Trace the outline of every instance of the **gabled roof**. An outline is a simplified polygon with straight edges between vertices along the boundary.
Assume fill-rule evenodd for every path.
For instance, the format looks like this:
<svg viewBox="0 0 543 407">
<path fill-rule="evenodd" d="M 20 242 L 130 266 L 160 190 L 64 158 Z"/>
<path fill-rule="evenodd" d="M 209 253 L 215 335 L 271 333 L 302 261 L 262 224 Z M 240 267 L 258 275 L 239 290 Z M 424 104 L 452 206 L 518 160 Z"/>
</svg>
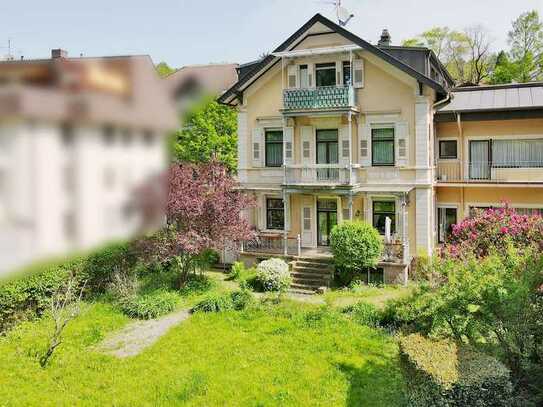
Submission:
<svg viewBox="0 0 543 407">
<path fill-rule="evenodd" d="M 341 35 L 353 43 L 368 51 L 416 79 L 418 81 L 432 88 L 440 95 L 446 95 L 447 91 L 444 86 L 428 77 L 392 55 L 381 49 L 373 45 L 333 22 L 320 14 L 316 14 L 299 29 L 273 51 L 274 53 L 288 50 L 305 38 L 304 34 L 314 25 L 320 23 L 330 30 Z M 270 54 L 263 59 L 258 63 L 236 83 L 219 98 L 219 102 L 227 104 L 231 104 L 245 88 L 278 62 L 280 58 Z"/>
</svg>

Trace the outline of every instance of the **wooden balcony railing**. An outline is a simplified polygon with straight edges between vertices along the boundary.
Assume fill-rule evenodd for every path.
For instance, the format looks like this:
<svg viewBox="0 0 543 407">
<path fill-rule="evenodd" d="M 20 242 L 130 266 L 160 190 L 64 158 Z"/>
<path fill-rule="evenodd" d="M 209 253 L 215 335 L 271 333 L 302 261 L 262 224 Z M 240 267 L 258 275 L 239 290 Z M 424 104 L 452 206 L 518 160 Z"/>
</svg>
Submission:
<svg viewBox="0 0 543 407">
<path fill-rule="evenodd" d="M 299 89 L 285 89 L 283 94 L 284 110 L 309 110 L 316 109 L 339 108 L 345 108 L 354 106 L 354 90 L 352 86 L 327 86 L 322 87 Z"/>
</svg>

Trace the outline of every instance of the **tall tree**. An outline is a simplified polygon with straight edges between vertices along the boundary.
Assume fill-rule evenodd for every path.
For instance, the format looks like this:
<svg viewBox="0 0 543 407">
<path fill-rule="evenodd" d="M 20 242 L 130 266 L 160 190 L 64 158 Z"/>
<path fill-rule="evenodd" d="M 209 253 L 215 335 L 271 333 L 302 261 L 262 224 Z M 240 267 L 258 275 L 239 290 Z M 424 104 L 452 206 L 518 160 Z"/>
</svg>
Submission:
<svg viewBox="0 0 543 407">
<path fill-rule="evenodd" d="M 511 47 L 511 55 L 518 66 L 518 75 L 516 79 L 520 82 L 526 82 L 543 78 L 543 23 L 540 19 L 537 11 L 533 10 L 521 14 L 517 19 L 512 22 L 512 29 L 508 34 L 508 40 Z"/>
<path fill-rule="evenodd" d="M 207 97 L 192 107 L 183 120 L 183 127 L 174 134 L 172 153 L 174 160 L 181 162 L 208 162 L 214 159 L 224 164 L 231 172 L 235 172 L 237 167 L 237 119 L 236 112 L 230 107 L 220 104 L 212 97 Z"/>
<path fill-rule="evenodd" d="M 156 69 L 160 77 L 165 77 L 175 72 L 175 69 L 170 67 L 166 62 L 163 61 L 156 65 Z"/>
<path fill-rule="evenodd" d="M 451 31 L 448 27 L 434 27 L 422 33 L 417 37 L 405 40 L 402 43 L 403 46 L 419 46 L 426 47 L 433 50 L 437 57 L 440 58 L 445 47 L 447 39 Z"/>
<path fill-rule="evenodd" d="M 511 83 L 518 75 L 518 69 L 517 65 L 512 62 L 505 51 L 502 50 L 497 54 L 493 70 L 490 76 L 489 81 L 490 84 L 496 84 Z"/>
<path fill-rule="evenodd" d="M 205 164 L 174 164 L 162 180 L 168 189 L 165 207 L 167 226 L 153 235 L 140 240 L 136 245 L 148 261 L 167 263 L 178 271 L 179 287 L 183 286 L 191 273 L 195 271 L 203 254 L 209 249 L 220 250 L 252 237 L 253 233 L 250 224 L 241 216 L 242 212 L 254 205 L 253 198 L 236 188 L 237 183 L 222 164 L 213 161 Z"/>
<path fill-rule="evenodd" d="M 493 59 L 490 51 L 491 43 L 488 32 L 482 25 L 475 25 L 465 29 L 464 34 L 467 47 L 467 55 L 468 59 L 467 64 L 467 81 L 474 84 L 480 84 L 489 77 L 493 63 Z"/>
</svg>

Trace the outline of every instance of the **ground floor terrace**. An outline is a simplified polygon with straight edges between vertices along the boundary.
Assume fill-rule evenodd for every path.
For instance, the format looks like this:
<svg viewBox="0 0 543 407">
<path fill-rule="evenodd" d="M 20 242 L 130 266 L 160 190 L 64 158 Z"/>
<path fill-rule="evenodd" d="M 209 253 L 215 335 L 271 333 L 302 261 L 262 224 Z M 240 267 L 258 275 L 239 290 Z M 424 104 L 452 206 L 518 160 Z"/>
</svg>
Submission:
<svg viewBox="0 0 543 407">
<path fill-rule="evenodd" d="M 333 227 L 345 220 L 363 220 L 371 224 L 382 234 L 385 241 L 385 249 L 378 267 L 383 270 L 385 283 L 403 283 L 408 269 L 417 251 L 417 245 L 423 245 L 431 250 L 431 219 L 426 216 L 431 205 L 432 188 L 417 189 L 408 186 L 388 187 L 385 189 L 376 187 L 364 189 L 290 189 L 286 188 L 251 190 L 258 204 L 245 215 L 257 231 L 256 237 L 250 241 L 244 242 L 241 248 L 241 255 L 246 261 L 273 256 L 283 256 L 287 258 L 331 257 L 330 246 L 330 234 Z M 386 227 L 386 218 L 390 219 L 390 231 Z"/>
</svg>

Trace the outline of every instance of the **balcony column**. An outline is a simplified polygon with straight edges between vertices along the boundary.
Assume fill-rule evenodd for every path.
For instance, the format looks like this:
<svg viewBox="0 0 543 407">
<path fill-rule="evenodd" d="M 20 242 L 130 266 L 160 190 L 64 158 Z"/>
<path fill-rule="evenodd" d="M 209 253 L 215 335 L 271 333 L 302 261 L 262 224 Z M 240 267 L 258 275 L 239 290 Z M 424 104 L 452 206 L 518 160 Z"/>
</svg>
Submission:
<svg viewBox="0 0 543 407">
<path fill-rule="evenodd" d="M 290 228 L 290 194 L 283 190 L 284 219 L 283 241 L 284 243 L 283 248 L 284 256 L 288 255 L 288 231 Z"/>
<path fill-rule="evenodd" d="M 352 221 L 353 219 L 353 196 L 352 192 L 350 192 L 348 198 L 348 206 L 349 220 Z"/>
<path fill-rule="evenodd" d="M 409 250 L 408 213 L 408 198 L 407 193 L 403 193 L 400 199 L 400 203 L 401 211 L 400 216 L 402 227 L 401 226 L 402 233 L 403 255 L 403 262 L 408 263 Z"/>
<path fill-rule="evenodd" d="M 352 168 L 352 112 L 349 111 L 348 116 L 348 136 L 349 158 L 349 167 L 348 171 L 349 177 L 349 185 L 353 185 Z M 351 204 L 352 202 L 352 195 L 351 197 Z M 351 221 L 352 219 L 352 214 L 351 216 Z"/>
</svg>

